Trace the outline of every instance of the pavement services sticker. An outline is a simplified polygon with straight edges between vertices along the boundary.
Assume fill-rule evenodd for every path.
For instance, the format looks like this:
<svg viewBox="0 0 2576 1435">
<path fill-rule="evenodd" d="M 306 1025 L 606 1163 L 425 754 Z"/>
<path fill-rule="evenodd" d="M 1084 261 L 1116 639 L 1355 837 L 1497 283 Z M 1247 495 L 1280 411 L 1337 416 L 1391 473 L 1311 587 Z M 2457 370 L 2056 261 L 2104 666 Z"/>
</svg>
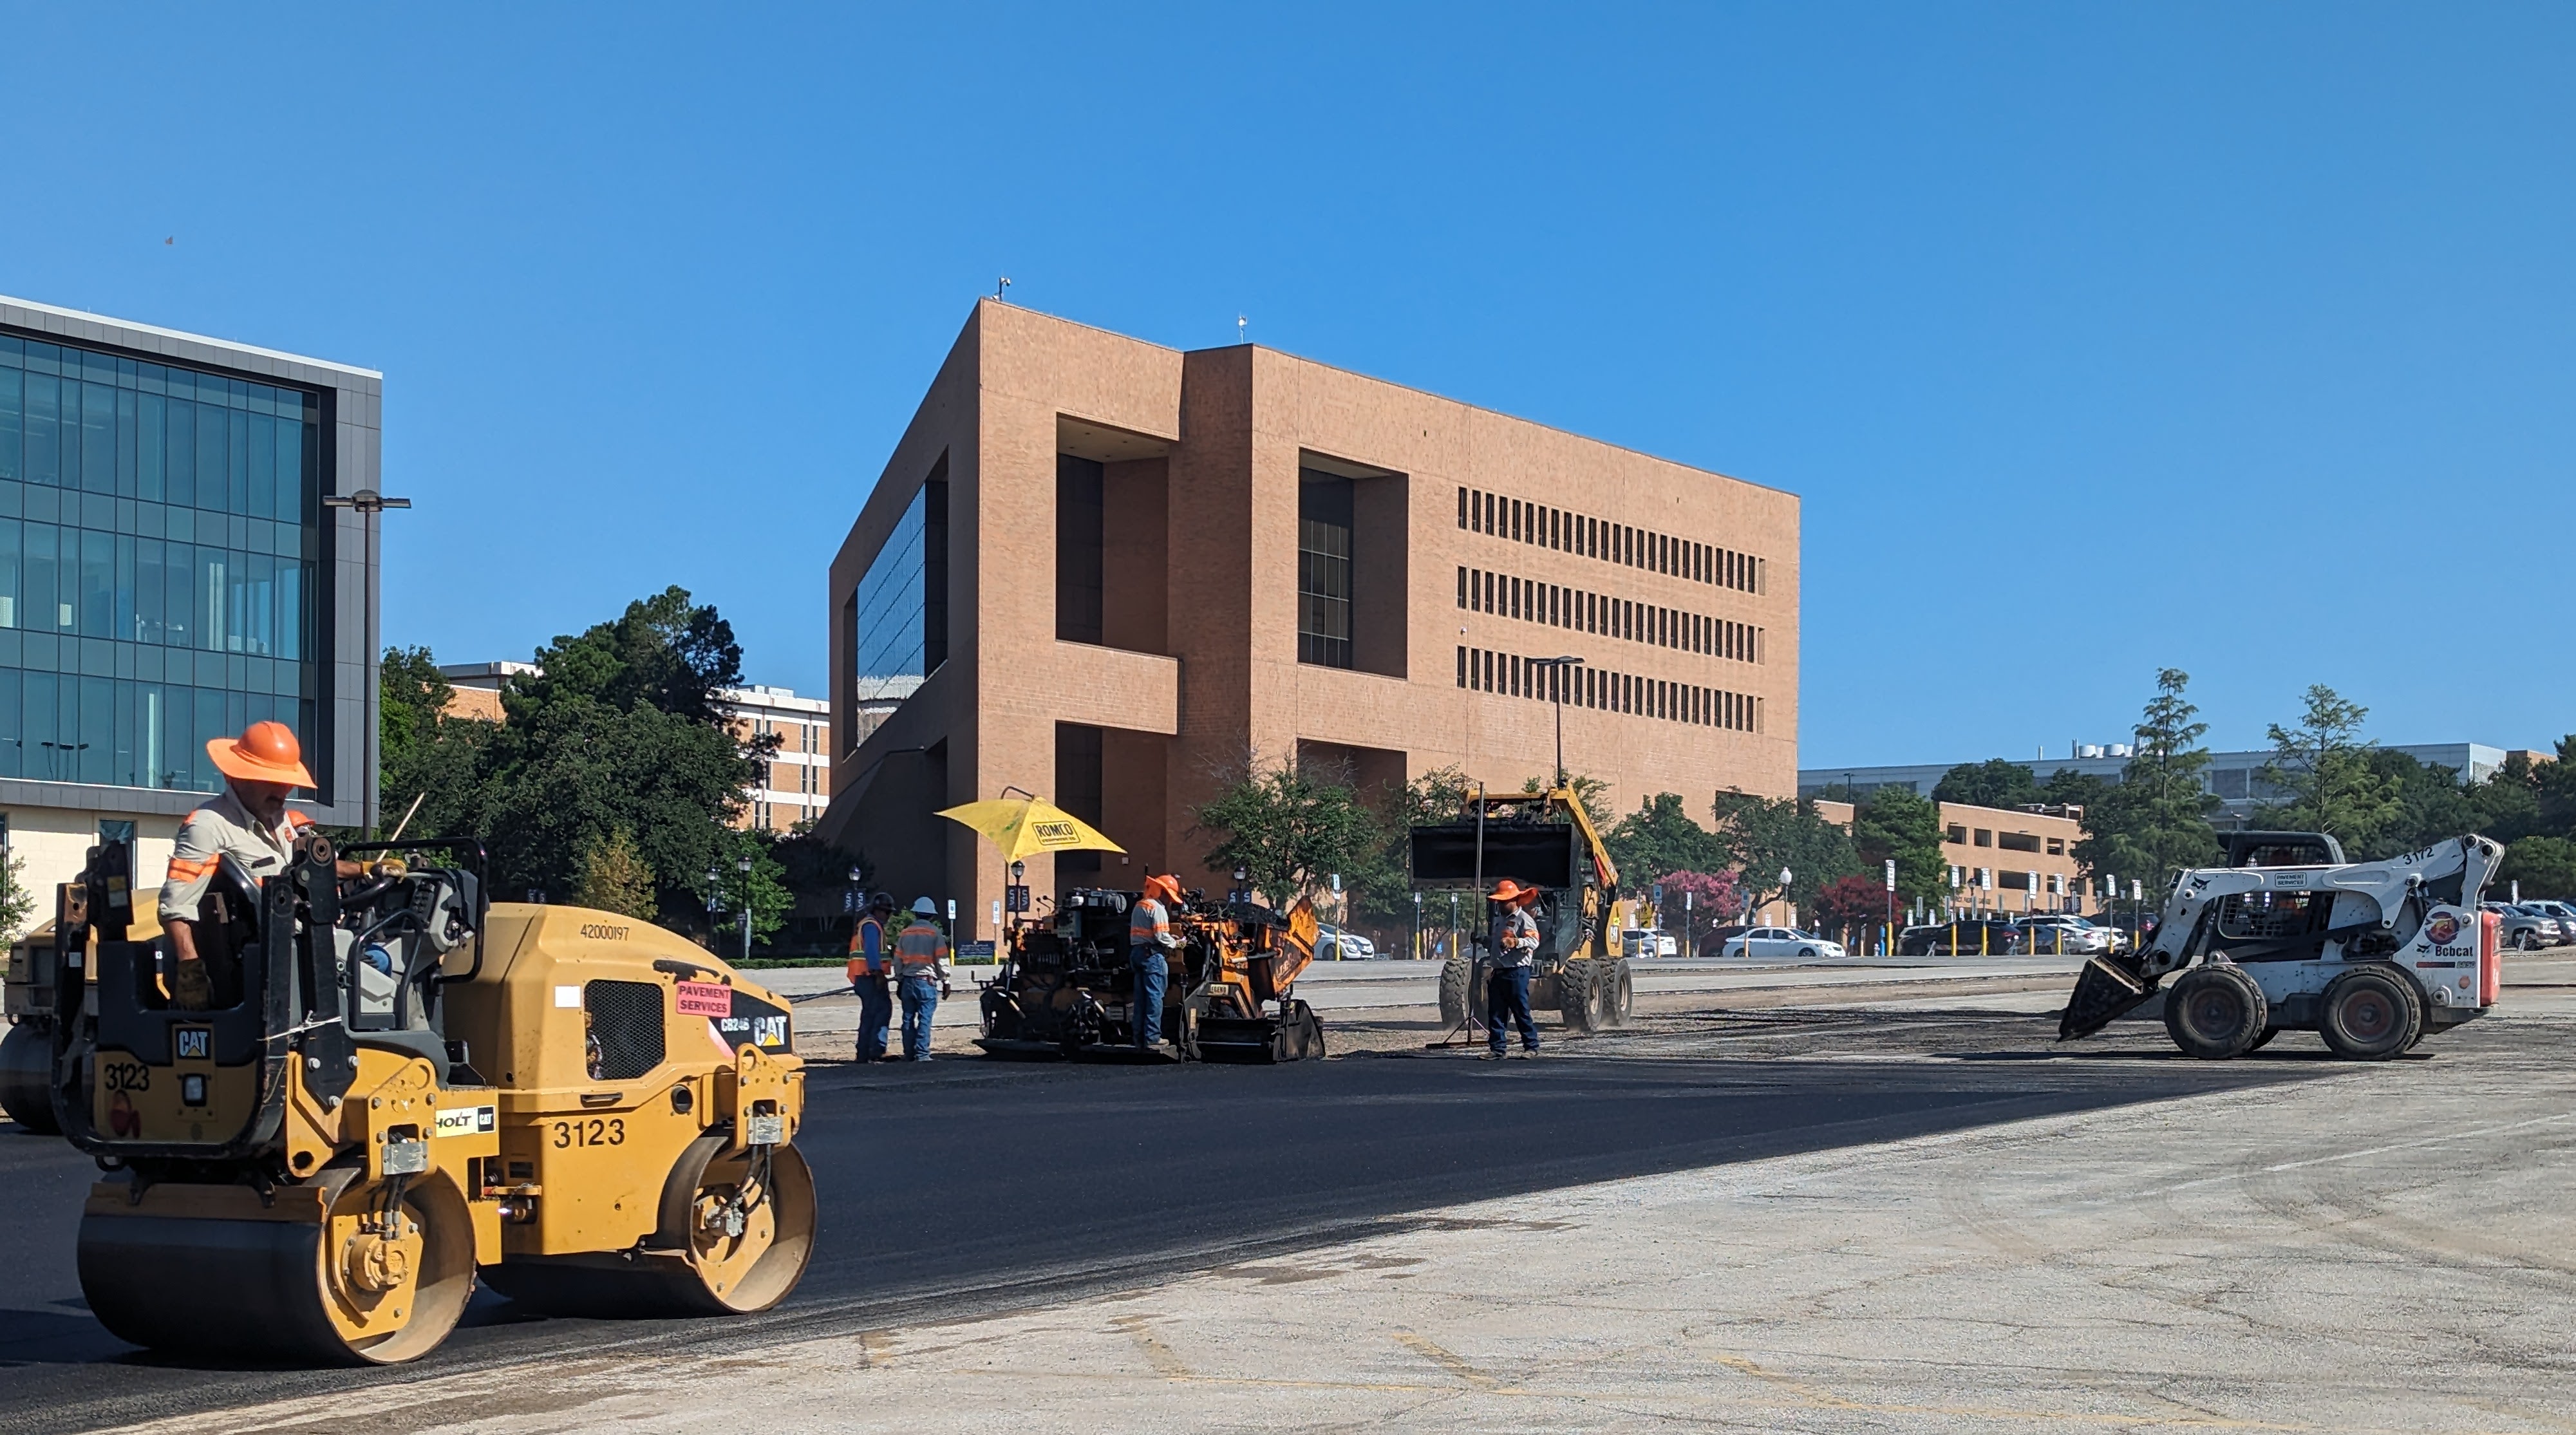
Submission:
<svg viewBox="0 0 2576 1435">
<path fill-rule="evenodd" d="M 497 1107 L 486 1106 L 438 1111 L 435 1121 L 435 1135 L 442 1137 L 492 1133 L 497 1128 Z"/>
<path fill-rule="evenodd" d="M 723 1017 L 730 1016 L 732 1007 L 732 993 L 730 987 L 720 984 L 682 980 L 675 984 L 677 1011 L 680 1015 Z"/>
</svg>

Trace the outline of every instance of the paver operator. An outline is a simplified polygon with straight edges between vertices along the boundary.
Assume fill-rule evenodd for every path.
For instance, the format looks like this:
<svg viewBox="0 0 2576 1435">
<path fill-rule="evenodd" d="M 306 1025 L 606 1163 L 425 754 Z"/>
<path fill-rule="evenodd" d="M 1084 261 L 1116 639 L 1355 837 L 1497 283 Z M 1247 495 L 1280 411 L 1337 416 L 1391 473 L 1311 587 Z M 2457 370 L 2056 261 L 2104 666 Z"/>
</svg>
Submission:
<svg viewBox="0 0 2576 1435">
<path fill-rule="evenodd" d="M 1129 959 L 1134 979 L 1132 1022 L 1136 1047 L 1149 1051 L 1160 1044 L 1162 1015 L 1169 974 L 1167 953 L 1181 945 L 1170 924 L 1171 907 L 1181 901 L 1181 887 L 1177 875 L 1155 875 L 1147 877 L 1142 894 L 1131 911 Z"/>
<path fill-rule="evenodd" d="M 895 934 L 889 929 L 896 906 L 890 893 L 874 893 L 852 935 L 846 972 L 860 1001 L 861 1013 L 855 1057 L 862 1064 L 887 1059 L 893 999 L 888 984 L 893 973 Z"/>
<path fill-rule="evenodd" d="M 191 1012 L 231 1006 L 240 1001 L 238 954 L 221 935 L 228 920 L 212 881 L 225 858 L 232 859 L 250 883 L 286 869 L 297 834 L 313 820 L 285 806 L 290 791 L 317 785 L 301 758 L 300 742 L 292 730 L 278 721 L 252 722 L 238 738 L 217 737 L 206 743 L 210 758 L 227 779 L 227 790 L 188 814 L 181 825 L 158 902 L 158 914 L 174 958 L 170 981 L 173 1006 Z M 357 863 L 338 863 L 341 876 L 358 876 Z"/>
<path fill-rule="evenodd" d="M 932 1018 L 946 980 L 950 949 L 946 937 L 935 921 L 938 906 L 926 895 L 912 903 L 912 920 L 897 937 L 895 945 L 897 984 L 903 1011 L 903 1050 L 906 1061 L 930 1061 Z"/>
<path fill-rule="evenodd" d="M 1487 1009 L 1488 1059 L 1502 1060 L 1506 1053 L 1506 1021 L 1516 1021 L 1524 1055 L 1536 1056 L 1541 1046 L 1529 1005 L 1531 969 L 1540 941 L 1538 924 L 1529 909 L 1539 896 L 1538 889 L 1520 887 L 1513 879 L 1504 878 L 1489 896 L 1499 909 L 1495 923 L 1495 960 L 1488 978 Z"/>
</svg>

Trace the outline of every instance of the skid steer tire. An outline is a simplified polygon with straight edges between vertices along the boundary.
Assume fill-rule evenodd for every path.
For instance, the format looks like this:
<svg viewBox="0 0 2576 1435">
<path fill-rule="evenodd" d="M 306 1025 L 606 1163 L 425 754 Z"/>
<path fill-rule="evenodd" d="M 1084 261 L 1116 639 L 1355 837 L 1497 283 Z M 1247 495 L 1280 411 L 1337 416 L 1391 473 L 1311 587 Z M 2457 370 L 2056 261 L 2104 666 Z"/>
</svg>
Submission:
<svg viewBox="0 0 2576 1435">
<path fill-rule="evenodd" d="M 1598 959 L 1569 960 L 1562 965 L 1558 977 L 1561 1017 L 1570 1032 L 1591 1032 L 1597 1027 L 1600 999 L 1596 991 L 1603 968 L 1609 963 Z"/>
<path fill-rule="evenodd" d="M 1628 959 L 1621 958 L 1609 962 L 1597 984 L 1596 1024 L 1599 1029 L 1614 1030 L 1628 1027 L 1633 1013 L 1633 979 Z"/>
<path fill-rule="evenodd" d="M 2266 1026 L 2248 1049 L 2248 1053 L 2261 1049 L 2272 1041 L 2280 1032 L 2280 1028 L 2276 1026 Z"/>
<path fill-rule="evenodd" d="M 2338 1056 L 2353 1060 L 2385 1060 L 2405 1052 L 2423 1031 L 2421 1000 L 2410 980 L 2384 967 L 2365 967 L 2345 973 L 2327 987 L 2319 1003 L 2319 1033 Z"/>
<path fill-rule="evenodd" d="M 1472 987 L 1473 972 L 1471 963 L 1464 956 L 1453 956 L 1444 961 L 1439 980 L 1439 999 L 1441 1020 L 1444 1027 L 1454 1028 L 1467 1023 L 1474 1013 Z"/>
<path fill-rule="evenodd" d="M 2228 1060 L 2252 1050 L 2269 1024 L 2268 1007 L 2260 988 L 2241 968 L 2225 962 L 2198 966 L 2180 976 L 2168 990 L 2164 1018 L 2172 1040 L 2185 1055 L 2202 1060 Z"/>
</svg>

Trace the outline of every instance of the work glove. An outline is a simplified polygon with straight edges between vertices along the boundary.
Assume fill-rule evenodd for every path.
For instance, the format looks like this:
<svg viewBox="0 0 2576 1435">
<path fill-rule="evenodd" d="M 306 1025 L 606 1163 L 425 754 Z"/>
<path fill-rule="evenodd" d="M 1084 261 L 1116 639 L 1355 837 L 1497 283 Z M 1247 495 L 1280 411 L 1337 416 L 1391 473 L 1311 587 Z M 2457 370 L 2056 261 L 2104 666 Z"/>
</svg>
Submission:
<svg viewBox="0 0 2576 1435">
<path fill-rule="evenodd" d="M 211 1004 L 211 984 L 203 959 L 187 960 L 175 961 L 171 979 L 173 1005 L 181 1011 L 198 1012 L 208 1010 Z"/>
</svg>

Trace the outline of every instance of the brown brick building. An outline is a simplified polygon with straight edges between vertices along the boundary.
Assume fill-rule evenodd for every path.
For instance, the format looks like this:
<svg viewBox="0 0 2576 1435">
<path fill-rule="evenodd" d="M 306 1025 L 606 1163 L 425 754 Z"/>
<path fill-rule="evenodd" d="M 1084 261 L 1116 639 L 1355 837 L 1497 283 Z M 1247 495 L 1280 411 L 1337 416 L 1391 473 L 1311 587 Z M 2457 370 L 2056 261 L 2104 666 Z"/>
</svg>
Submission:
<svg viewBox="0 0 2576 1435">
<path fill-rule="evenodd" d="M 934 809 L 1019 788 L 1055 799 L 1129 848 L 1098 875 L 1131 886 L 1145 868 L 1179 870 L 1216 887 L 1188 812 L 1250 755 L 1337 764 L 1374 786 L 1450 765 L 1507 789 L 1552 767 L 1552 696 L 1562 693 L 1567 767 L 1605 779 L 1621 809 L 1657 791 L 1791 793 L 1796 782 L 1798 498 L 1252 345 L 1181 352 L 986 300 L 976 306 L 830 568 L 834 796 L 823 833 L 864 851 L 895 895 L 956 898 L 964 936 L 987 935 L 1002 876 L 994 854 Z M 1091 878 L 1090 858 L 1033 861 L 1028 881 L 1042 894 Z M 1560 655 L 1584 659 L 1561 676 L 1526 659 Z"/>
</svg>

